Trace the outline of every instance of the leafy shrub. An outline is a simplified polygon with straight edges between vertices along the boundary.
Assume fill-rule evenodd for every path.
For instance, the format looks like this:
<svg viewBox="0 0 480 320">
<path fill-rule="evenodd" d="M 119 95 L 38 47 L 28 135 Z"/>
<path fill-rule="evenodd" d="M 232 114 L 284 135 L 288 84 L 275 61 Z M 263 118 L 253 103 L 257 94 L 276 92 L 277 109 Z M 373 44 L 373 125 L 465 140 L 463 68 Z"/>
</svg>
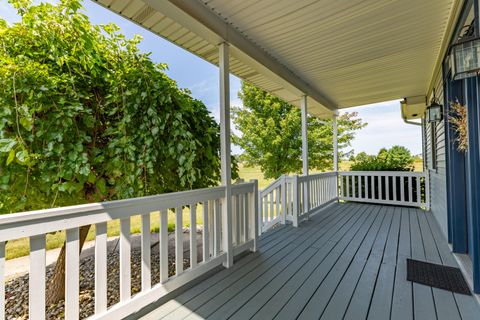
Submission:
<svg viewBox="0 0 480 320">
<path fill-rule="evenodd" d="M 364 153 L 359 153 L 351 166 L 351 171 L 413 171 L 414 167 L 414 158 L 408 149 L 402 146 L 394 146 L 388 150 L 384 148 L 379 151 L 378 155 L 368 155 Z"/>
<path fill-rule="evenodd" d="M 21 21 L 10 25 L 0 19 L 0 135 L 0 213 L 28 210 L 87 202 L 120 199 L 217 185 L 220 178 L 220 129 L 203 103 L 192 98 L 189 92 L 178 87 L 176 83 L 165 74 L 166 65 L 153 63 L 148 53 L 143 53 L 138 50 L 139 36 L 129 39 L 125 38 L 114 24 L 93 26 L 81 11 L 80 0 L 62 0 L 56 4 L 44 3 L 35 5 L 23 0 L 10 0 L 21 16 Z"/>
</svg>

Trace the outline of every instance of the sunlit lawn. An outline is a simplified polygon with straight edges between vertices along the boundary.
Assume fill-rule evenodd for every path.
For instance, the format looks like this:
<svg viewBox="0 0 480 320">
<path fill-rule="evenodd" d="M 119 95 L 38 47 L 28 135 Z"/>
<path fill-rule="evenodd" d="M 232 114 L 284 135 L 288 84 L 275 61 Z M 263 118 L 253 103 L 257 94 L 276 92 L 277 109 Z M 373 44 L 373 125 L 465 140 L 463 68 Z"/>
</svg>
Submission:
<svg viewBox="0 0 480 320">
<path fill-rule="evenodd" d="M 10 259 L 28 255 L 29 253 L 29 242 L 28 238 L 22 238 L 13 241 L 9 241 L 6 246 L 6 258 Z M 65 231 L 60 231 L 52 234 L 47 234 L 46 241 L 46 245 L 47 249 L 53 249 L 61 247 L 65 240 Z M 120 231 L 119 230 L 120 220 L 113 220 L 107 223 L 107 231 L 108 237 L 118 236 Z M 159 212 L 154 212 L 150 214 L 151 232 L 158 232 L 160 224 L 160 217 Z M 141 216 L 133 216 L 131 219 L 131 234 L 139 234 L 141 231 Z M 172 211 L 168 211 L 168 229 L 171 233 L 175 228 L 175 215 Z M 186 227 L 190 226 L 190 212 L 187 207 L 183 212 L 183 226 Z M 201 212 L 202 206 L 197 206 L 197 225 L 201 225 L 203 224 Z M 94 240 L 95 238 L 95 227 L 92 225 L 87 236 L 87 241 Z"/>
</svg>

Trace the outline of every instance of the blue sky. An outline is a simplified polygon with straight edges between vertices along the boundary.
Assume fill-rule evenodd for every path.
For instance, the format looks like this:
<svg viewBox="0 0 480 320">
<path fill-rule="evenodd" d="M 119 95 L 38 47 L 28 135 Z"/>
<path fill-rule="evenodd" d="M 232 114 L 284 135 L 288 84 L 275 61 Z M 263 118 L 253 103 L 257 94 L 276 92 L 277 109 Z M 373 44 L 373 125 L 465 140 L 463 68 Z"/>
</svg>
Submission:
<svg viewBox="0 0 480 320">
<path fill-rule="evenodd" d="M 180 87 L 189 89 L 194 97 L 203 101 L 218 121 L 219 107 L 218 68 L 211 64 L 154 34 L 90 1 L 84 1 L 85 11 L 93 24 L 104 24 L 112 22 L 118 25 L 123 33 L 128 37 L 138 34 L 142 35 L 143 39 L 139 46 L 141 50 L 152 53 L 151 57 L 154 61 L 168 64 L 169 68 L 167 74 L 176 81 Z M 364 151 L 370 154 L 377 153 L 380 148 L 396 145 L 402 145 L 411 150 L 413 154 L 421 154 L 421 131 L 419 127 L 405 124 L 402 120 L 400 114 L 400 109 L 398 101 L 392 101 L 347 109 L 350 112 L 355 111 L 369 125 L 358 132 L 352 146 L 356 153 Z M 14 10 L 6 0 L 0 0 L 0 17 L 11 23 L 19 20 Z M 235 76 L 231 76 L 231 105 L 240 105 L 241 103 L 237 96 L 241 81 Z M 239 149 L 233 146 L 232 153 L 240 153 Z"/>
</svg>

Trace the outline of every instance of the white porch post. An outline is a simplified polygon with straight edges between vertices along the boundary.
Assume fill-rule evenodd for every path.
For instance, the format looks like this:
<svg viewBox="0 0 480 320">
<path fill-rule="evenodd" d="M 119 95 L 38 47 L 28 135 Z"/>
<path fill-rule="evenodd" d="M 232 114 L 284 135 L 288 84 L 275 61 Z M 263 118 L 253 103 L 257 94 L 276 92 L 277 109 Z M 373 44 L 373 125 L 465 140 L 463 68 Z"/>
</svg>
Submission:
<svg viewBox="0 0 480 320">
<path fill-rule="evenodd" d="M 307 133 L 308 127 L 308 123 L 307 96 L 305 95 L 301 97 L 301 122 L 302 128 L 301 126 L 302 134 L 302 160 L 303 168 L 302 172 L 304 176 L 308 176 L 308 137 Z M 309 185 L 309 181 L 304 182 L 303 197 L 303 206 L 302 210 L 306 215 L 308 219 L 308 213 L 310 209 L 309 202 L 309 194 L 310 190 Z"/>
<path fill-rule="evenodd" d="M 308 175 L 308 138 L 307 134 L 308 120 L 307 115 L 308 117 L 307 108 L 307 96 L 302 96 L 301 99 L 301 123 L 302 129 L 301 127 L 302 133 L 302 155 L 303 169 L 302 171 L 303 175 Z"/>
<path fill-rule="evenodd" d="M 334 172 L 336 172 L 337 176 L 334 187 L 335 188 L 335 192 L 338 202 L 339 194 L 339 187 L 338 189 L 339 182 L 338 180 L 340 177 L 338 173 L 338 125 L 337 121 L 338 113 L 335 113 L 333 119 L 333 168 Z"/>
<path fill-rule="evenodd" d="M 222 204 L 222 231 L 223 251 L 228 255 L 224 266 L 228 268 L 233 265 L 232 223 L 232 219 L 231 215 L 232 211 L 231 180 L 230 123 L 230 100 L 229 77 L 229 48 L 227 43 L 224 42 L 219 45 L 219 60 L 220 82 L 220 100 L 221 154 L 221 183 L 226 187 L 225 197 Z"/>
<path fill-rule="evenodd" d="M 337 119 L 338 115 L 336 113 L 333 118 L 333 168 L 335 172 L 338 172 L 338 128 Z"/>
</svg>

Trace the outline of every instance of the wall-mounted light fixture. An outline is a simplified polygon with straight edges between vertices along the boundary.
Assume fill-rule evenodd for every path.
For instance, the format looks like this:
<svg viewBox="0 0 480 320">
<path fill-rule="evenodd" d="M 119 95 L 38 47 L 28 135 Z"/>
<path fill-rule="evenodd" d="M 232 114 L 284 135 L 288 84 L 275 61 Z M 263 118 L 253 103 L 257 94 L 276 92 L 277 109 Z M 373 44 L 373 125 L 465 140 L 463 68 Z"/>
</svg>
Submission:
<svg viewBox="0 0 480 320">
<path fill-rule="evenodd" d="M 435 88 L 433 91 L 433 97 L 431 101 L 429 106 L 426 108 L 425 115 L 425 120 L 430 123 L 442 121 L 443 117 L 443 106 L 439 103 L 437 101 L 435 94 Z"/>
<path fill-rule="evenodd" d="M 475 38 L 469 37 L 467 38 L 461 38 L 458 42 L 451 46 L 450 51 L 450 61 L 453 78 L 455 80 L 462 79 L 478 75 L 480 71 L 480 38 Z"/>
<path fill-rule="evenodd" d="M 426 111 L 426 121 L 429 122 L 437 122 L 442 121 L 443 117 L 443 106 L 438 103 L 434 100 L 433 101 L 427 108 Z"/>
</svg>

